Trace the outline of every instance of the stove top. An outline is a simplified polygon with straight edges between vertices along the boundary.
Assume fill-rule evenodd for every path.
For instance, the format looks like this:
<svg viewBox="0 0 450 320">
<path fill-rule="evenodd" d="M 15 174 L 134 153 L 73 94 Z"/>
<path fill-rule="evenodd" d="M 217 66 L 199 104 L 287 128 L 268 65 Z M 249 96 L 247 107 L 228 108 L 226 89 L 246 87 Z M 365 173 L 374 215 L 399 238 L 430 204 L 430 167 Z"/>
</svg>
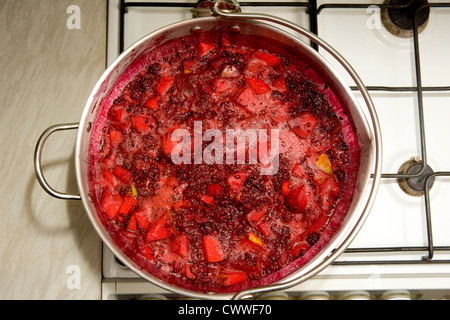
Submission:
<svg viewBox="0 0 450 320">
<path fill-rule="evenodd" d="M 450 66 L 448 62 L 450 49 L 450 3 L 441 1 L 309 1 L 263 1 L 239 2 L 243 13 L 265 13 L 279 16 L 316 33 L 345 57 L 362 79 L 371 95 L 379 118 L 383 140 L 382 179 L 374 205 L 363 227 L 348 249 L 330 266 L 313 278 L 288 291 L 329 290 L 385 290 L 392 289 L 433 290 L 450 288 L 450 232 L 450 209 L 447 198 L 450 193 L 450 148 L 448 124 L 450 117 Z M 122 51 L 147 34 L 168 24 L 192 18 L 191 9 L 196 7 L 197 1 L 139 1 L 109 0 L 108 17 L 108 65 L 112 62 Z M 162 291 L 142 280 L 116 260 L 105 246 L 103 263 L 105 283 L 114 283 L 114 290 L 138 294 Z M 352 79 L 339 63 L 320 47 L 314 43 L 310 44 L 329 61 L 349 84 L 363 106 L 364 100 Z M 416 22 L 410 17 L 414 10 L 418 12 Z M 130 280 L 136 285 L 130 288 Z"/>
</svg>

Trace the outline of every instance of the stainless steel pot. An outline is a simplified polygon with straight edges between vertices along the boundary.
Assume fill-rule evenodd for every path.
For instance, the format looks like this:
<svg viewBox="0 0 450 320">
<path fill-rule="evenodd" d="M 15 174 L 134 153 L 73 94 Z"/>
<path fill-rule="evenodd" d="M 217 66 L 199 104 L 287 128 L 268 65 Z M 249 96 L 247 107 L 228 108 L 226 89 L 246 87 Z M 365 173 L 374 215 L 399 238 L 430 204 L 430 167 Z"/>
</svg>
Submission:
<svg viewBox="0 0 450 320">
<path fill-rule="evenodd" d="M 360 78 L 347 62 L 330 46 L 310 32 L 280 18 L 264 15 L 253 15 L 225 12 L 219 9 L 219 2 L 212 8 L 216 16 L 199 18 L 176 23 L 158 30 L 148 35 L 123 52 L 104 73 L 95 86 L 86 104 L 79 123 L 56 125 L 49 128 L 42 134 L 37 143 L 35 153 L 35 167 L 37 178 L 42 187 L 52 196 L 67 200 L 81 200 L 93 226 L 101 238 L 118 258 L 132 270 L 150 282 L 165 289 L 186 296 L 209 299 L 245 298 L 261 292 L 286 289 L 299 284 L 323 270 L 344 251 L 359 231 L 367 216 L 373 203 L 379 184 L 381 174 L 381 138 L 377 115 L 370 97 Z M 302 59 L 314 68 L 330 86 L 354 122 L 358 137 L 362 145 L 362 150 L 359 171 L 354 195 L 344 222 L 339 230 L 325 247 L 300 269 L 272 285 L 266 287 L 249 289 L 235 294 L 217 294 L 196 292 L 183 289 L 168 284 L 142 270 L 141 266 L 137 265 L 118 248 L 101 221 L 93 199 L 97 198 L 89 188 L 89 176 L 92 172 L 89 149 L 98 146 L 101 132 L 106 120 L 106 114 L 114 98 L 119 94 L 127 79 L 131 79 L 139 70 L 134 62 L 144 56 L 151 50 L 167 41 L 194 33 L 231 29 L 235 32 L 239 32 L 246 35 L 259 35 L 281 42 L 300 54 Z M 41 169 L 41 155 L 46 139 L 56 131 L 78 129 L 75 157 L 75 166 L 79 195 L 63 193 L 55 190 L 47 183 Z M 365 101 L 367 109 L 361 108 L 348 86 L 324 58 L 295 36 L 274 26 L 281 25 L 291 29 L 307 37 L 322 47 L 338 60 L 353 79 L 361 92 Z M 371 119 L 370 123 L 366 120 L 364 109 Z M 264 20 L 270 23 L 260 22 Z"/>
</svg>

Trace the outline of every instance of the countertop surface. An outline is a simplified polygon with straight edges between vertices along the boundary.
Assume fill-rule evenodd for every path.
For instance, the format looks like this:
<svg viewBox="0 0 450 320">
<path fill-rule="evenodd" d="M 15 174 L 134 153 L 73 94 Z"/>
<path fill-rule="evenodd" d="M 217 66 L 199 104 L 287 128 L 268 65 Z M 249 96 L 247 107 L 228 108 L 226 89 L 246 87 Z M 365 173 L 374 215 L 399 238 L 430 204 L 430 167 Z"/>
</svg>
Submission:
<svg viewBox="0 0 450 320">
<path fill-rule="evenodd" d="M 33 156 L 36 143 L 42 132 L 50 126 L 61 123 L 78 122 L 91 91 L 105 69 L 106 59 L 106 24 L 107 0 L 0 0 L 0 104 L 1 112 L 0 175 L 2 179 L 0 186 L 1 215 L 0 232 L 0 299 L 101 299 L 101 241 L 91 225 L 80 201 L 67 201 L 53 198 L 43 190 L 36 179 L 33 164 Z M 74 158 L 76 131 L 55 133 L 48 140 L 42 155 L 43 171 L 49 183 L 57 190 L 74 193 L 78 192 L 75 179 Z"/>
</svg>

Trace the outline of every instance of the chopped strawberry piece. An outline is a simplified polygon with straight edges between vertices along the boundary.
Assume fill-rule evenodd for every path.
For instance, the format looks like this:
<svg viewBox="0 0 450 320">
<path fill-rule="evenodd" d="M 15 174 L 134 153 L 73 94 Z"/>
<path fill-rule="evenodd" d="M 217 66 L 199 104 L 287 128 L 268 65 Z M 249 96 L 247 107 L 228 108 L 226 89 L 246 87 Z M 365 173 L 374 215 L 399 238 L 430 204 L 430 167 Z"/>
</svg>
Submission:
<svg viewBox="0 0 450 320">
<path fill-rule="evenodd" d="M 110 137 L 111 145 L 112 147 L 116 147 L 119 145 L 123 138 L 123 134 L 119 131 L 111 127 L 110 130 Z"/>
<path fill-rule="evenodd" d="M 208 195 L 202 195 L 200 196 L 200 200 L 201 200 L 206 204 L 210 205 L 214 202 L 214 198 Z"/>
<path fill-rule="evenodd" d="M 233 84 L 232 80 L 225 78 L 218 78 L 214 80 L 213 85 L 214 91 L 219 94 L 229 93 L 234 87 Z"/>
<path fill-rule="evenodd" d="M 145 246 L 140 250 L 140 254 L 146 258 L 152 260 L 154 259 L 154 252 L 151 247 L 147 246 Z"/>
<path fill-rule="evenodd" d="M 324 214 L 320 214 L 312 224 L 305 230 L 299 235 L 295 241 L 300 242 L 304 242 L 310 234 L 316 234 L 320 236 L 320 234 L 323 230 L 325 227 L 325 223 L 328 219 L 326 215 Z"/>
<path fill-rule="evenodd" d="M 298 117 L 290 120 L 289 123 L 290 128 L 300 137 L 306 137 L 312 133 L 315 128 L 317 124 L 317 119 L 311 114 L 312 113 L 306 112 L 304 113 Z"/>
<path fill-rule="evenodd" d="M 147 208 L 143 207 L 145 208 L 139 210 L 135 212 L 135 216 L 136 218 L 137 224 L 140 230 L 144 232 L 147 230 L 150 225 L 150 218 L 151 210 L 148 208 Z"/>
<path fill-rule="evenodd" d="M 184 234 L 177 234 L 173 239 L 171 245 L 172 251 L 178 254 L 183 258 L 187 258 L 189 253 L 189 245 L 190 241 L 188 236 Z"/>
<path fill-rule="evenodd" d="M 217 70 L 222 69 L 227 62 L 227 60 L 228 59 L 219 57 L 211 61 L 210 64 L 211 68 L 213 68 L 213 70 Z"/>
<path fill-rule="evenodd" d="M 236 250 L 241 253 L 239 254 L 244 254 L 245 256 L 245 253 L 252 252 L 253 254 L 257 253 L 261 253 L 265 251 L 265 246 L 264 248 L 261 241 L 261 245 L 252 241 L 251 240 L 247 238 L 243 238 L 237 245 Z"/>
<path fill-rule="evenodd" d="M 237 172 L 228 177 L 227 181 L 228 189 L 229 192 L 231 197 L 233 198 L 239 194 L 242 190 L 244 186 L 245 181 L 246 181 L 250 174 L 247 172 Z"/>
<path fill-rule="evenodd" d="M 173 78 L 169 76 L 167 76 L 161 78 L 157 86 L 157 92 L 161 95 L 163 95 L 169 90 L 173 83 Z"/>
<path fill-rule="evenodd" d="M 126 227 L 126 225 L 122 225 L 126 228 L 122 228 L 121 231 L 121 236 L 122 236 L 124 241 L 126 242 L 123 244 L 133 250 L 137 249 L 136 248 L 136 240 L 137 234 L 135 231 L 129 230 Z"/>
<path fill-rule="evenodd" d="M 131 119 L 133 128 L 138 132 L 144 134 L 149 132 L 155 125 L 155 121 L 152 117 L 142 116 L 134 116 Z"/>
<path fill-rule="evenodd" d="M 286 197 L 289 193 L 290 189 L 290 181 L 287 180 L 282 183 L 281 190 L 281 194 Z"/>
<path fill-rule="evenodd" d="M 192 273 L 191 269 L 191 265 L 189 264 L 185 264 L 185 274 L 187 278 L 191 279 L 195 279 L 197 277 Z"/>
<path fill-rule="evenodd" d="M 108 111 L 108 116 L 110 119 L 111 120 L 115 122 L 122 122 L 123 118 L 127 115 L 126 114 L 124 107 L 121 105 L 113 105 Z"/>
<path fill-rule="evenodd" d="M 119 209 L 119 214 L 125 216 L 129 214 L 135 207 L 137 205 L 137 201 L 135 197 L 130 193 L 127 193 L 124 198 L 122 203 Z"/>
<path fill-rule="evenodd" d="M 153 110 L 157 110 L 159 107 L 158 97 L 156 96 L 152 97 L 151 97 L 144 103 L 144 107 L 145 106 Z"/>
<path fill-rule="evenodd" d="M 312 224 L 303 234 L 306 235 L 315 232 L 320 232 L 323 227 L 324 227 L 324 223 L 326 222 L 327 218 L 325 214 L 320 214 Z"/>
<path fill-rule="evenodd" d="M 251 74 L 253 74 L 256 76 L 265 78 L 273 71 L 272 67 L 268 66 L 266 62 L 255 57 L 253 57 L 253 58 L 249 60 L 246 66 L 246 71 Z"/>
<path fill-rule="evenodd" d="M 281 75 L 273 81 L 272 85 L 274 89 L 282 93 L 283 93 L 287 92 L 287 88 L 284 76 L 282 75 Z"/>
<path fill-rule="evenodd" d="M 132 173 L 126 169 L 120 166 L 115 166 L 113 170 L 113 174 L 123 182 L 127 184 L 131 181 L 132 175 Z"/>
<path fill-rule="evenodd" d="M 270 87 L 266 84 L 264 80 L 257 79 L 251 78 L 247 78 L 246 80 L 249 84 L 251 88 L 255 91 L 256 94 L 260 95 L 270 91 Z"/>
<path fill-rule="evenodd" d="M 257 111 L 258 101 L 253 91 L 250 87 L 248 87 L 241 92 L 236 101 L 240 104 L 245 107 L 250 111 L 252 112 L 256 112 Z"/>
<path fill-rule="evenodd" d="M 172 133 L 167 133 L 164 135 L 163 144 L 163 150 L 165 154 L 170 156 L 173 149 L 178 143 L 178 142 L 172 140 Z"/>
<path fill-rule="evenodd" d="M 135 214 L 132 214 L 129 220 L 127 226 L 127 230 L 129 231 L 133 231 L 131 232 L 137 231 L 137 223 L 136 219 Z"/>
<path fill-rule="evenodd" d="M 229 286 L 241 283 L 247 280 L 248 278 L 246 273 L 242 271 L 228 270 L 223 270 L 219 272 L 218 277 L 218 281 L 221 285 L 225 286 Z"/>
<path fill-rule="evenodd" d="M 320 194 L 322 202 L 322 205 L 325 206 L 330 202 L 334 202 L 338 197 L 340 193 L 340 185 L 332 178 L 331 178 L 327 180 L 320 186 Z"/>
<path fill-rule="evenodd" d="M 286 198 L 288 206 L 290 211 L 294 213 L 300 213 L 304 211 L 308 203 L 308 200 L 305 187 L 302 185 L 290 190 Z"/>
<path fill-rule="evenodd" d="M 265 52 L 259 51 L 258 51 L 253 55 L 257 58 L 265 62 L 270 66 L 273 67 L 279 64 L 281 60 L 280 59 L 279 57 L 273 54 Z"/>
<path fill-rule="evenodd" d="M 200 42 L 198 46 L 198 52 L 200 56 L 204 56 L 210 53 L 217 48 L 215 44 Z"/>
<path fill-rule="evenodd" d="M 269 237 L 272 233 L 271 227 L 270 223 L 266 222 L 261 222 L 263 223 L 259 223 L 257 227 L 258 227 L 258 229 L 265 238 Z"/>
<path fill-rule="evenodd" d="M 121 132 L 126 132 L 130 129 L 131 125 L 131 121 L 130 121 L 129 117 L 125 117 L 122 122 L 115 122 L 111 121 L 111 127 L 112 127 Z"/>
<path fill-rule="evenodd" d="M 246 217 L 250 224 L 253 226 L 257 225 L 264 217 L 267 210 L 267 207 L 264 207 L 264 208 L 256 210 L 252 210 L 252 211 L 248 213 Z"/>
<path fill-rule="evenodd" d="M 292 172 L 293 176 L 301 178 L 302 177 L 306 175 L 303 168 L 300 164 L 296 164 L 293 169 Z"/>
<path fill-rule="evenodd" d="M 170 220 L 169 214 L 167 213 L 161 216 L 148 230 L 146 236 L 146 241 L 148 242 L 165 239 L 169 238 L 173 235 L 175 231 L 173 227 L 173 223 Z"/>
<path fill-rule="evenodd" d="M 162 253 L 160 250 L 159 258 L 161 262 L 165 264 L 173 267 L 180 271 L 184 270 L 183 269 L 183 262 L 181 257 L 176 253 L 170 250 L 164 250 Z"/>
<path fill-rule="evenodd" d="M 221 48 L 224 49 L 228 49 L 232 46 L 229 40 L 226 36 L 222 36 L 221 41 Z"/>
<path fill-rule="evenodd" d="M 107 188 L 103 193 L 101 201 L 101 207 L 105 214 L 108 219 L 111 220 L 115 217 L 118 212 L 120 207 L 121 207 L 123 200 L 123 198 L 118 193 L 114 192 L 109 188 Z"/>
<path fill-rule="evenodd" d="M 330 178 L 330 175 L 320 170 L 316 170 L 314 174 L 314 181 L 319 185 L 323 184 L 326 181 Z"/>
<path fill-rule="evenodd" d="M 212 197 L 221 197 L 223 194 L 223 188 L 218 184 L 209 184 L 207 188 L 207 194 Z"/>
<path fill-rule="evenodd" d="M 114 104 L 108 111 L 108 117 L 110 121 L 112 127 L 123 132 L 127 131 L 129 127 L 128 114 L 126 110 L 125 111 L 125 106 L 121 104 Z"/>
<path fill-rule="evenodd" d="M 128 224 L 129 222 L 130 216 L 130 212 L 136 207 L 137 203 L 137 201 L 131 193 L 128 193 L 124 198 L 122 203 L 116 216 L 116 222 L 118 225 L 122 225 L 124 226 Z"/>
<path fill-rule="evenodd" d="M 118 186 L 119 182 L 119 180 L 112 172 L 108 170 L 105 170 L 102 172 L 106 180 L 110 183 L 112 187 L 114 187 Z"/>
<path fill-rule="evenodd" d="M 167 132 L 164 136 L 163 146 L 163 150 L 166 155 L 170 156 L 172 153 L 173 148 L 181 142 L 172 140 L 172 132 L 168 133 Z"/>
<path fill-rule="evenodd" d="M 223 260 L 224 258 L 224 253 L 221 247 L 221 245 L 219 241 L 215 236 L 210 235 L 207 235 L 203 236 L 202 241 L 203 249 L 205 257 L 208 262 L 218 262 Z"/>
<path fill-rule="evenodd" d="M 171 156 L 173 148 L 178 145 L 178 144 L 183 142 L 183 139 L 186 137 L 183 135 L 177 135 L 175 131 L 176 130 L 180 128 L 176 126 L 175 127 L 171 127 L 167 129 L 165 134 L 162 137 L 162 147 L 163 151 L 166 155 Z"/>
<path fill-rule="evenodd" d="M 200 72 L 203 64 L 201 62 L 199 59 L 195 59 L 193 60 L 183 60 L 182 65 L 182 69 L 184 74 L 187 75 L 194 73 Z"/>
</svg>

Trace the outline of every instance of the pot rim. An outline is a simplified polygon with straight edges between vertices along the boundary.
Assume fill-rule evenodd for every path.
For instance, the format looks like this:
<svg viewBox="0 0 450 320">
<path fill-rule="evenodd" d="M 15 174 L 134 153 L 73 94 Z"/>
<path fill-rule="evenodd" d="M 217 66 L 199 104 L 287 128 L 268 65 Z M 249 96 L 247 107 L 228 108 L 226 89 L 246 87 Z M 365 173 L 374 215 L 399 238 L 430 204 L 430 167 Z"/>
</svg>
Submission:
<svg viewBox="0 0 450 320">
<path fill-rule="evenodd" d="M 107 244 L 113 254 L 133 271 L 146 280 L 163 289 L 188 297 L 206 299 L 228 299 L 238 296 L 243 297 L 244 292 L 250 293 L 270 291 L 280 288 L 284 288 L 306 281 L 331 263 L 350 243 L 359 231 L 367 216 L 374 198 L 379 181 L 381 156 L 380 152 L 381 146 L 378 121 L 375 111 L 368 105 L 375 129 L 375 136 L 371 131 L 364 113 L 359 110 L 359 115 L 365 124 L 369 141 L 368 142 L 370 163 L 375 160 L 375 175 L 367 204 L 364 209 L 357 210 L 362 212 L 354 215 L 357 221 L 346 222 L 344 226 L 346 230 L 344 239 L 336 242 L 337 235 L 330 238 L 331 248 L 322 248 L 315 256 L 313 260 L 302 266 L 299 270 L 269 286 L 244 290 L 239 293 L 204 293 L 185 289 L 165 282 L 147 273 L 127 257 L 121 249 L 117 247 L 96 217 L 88 185 L 83 181 L 87 179 L 82 170 L 83 162 L 82 149 L 86 134 L 89 138 L 92 124 L 89 120 L 89 116 L 93 111 L 98 92 L 104 83 L 117 68 L 123 59 L 128 56 L 137 48 L 141 46 L 151 38 L 156 38 L 176 28 L 185 28 L 193 25 L 211 21 L 220 23 L 228 20 L 218 17 L 205 17 L 181 21 L 166 26 L 150 33 L 136 42 L 128 48 L 107 68 L 94 87 L 87 101 L 81 117 L 77 138 L 75 153 L 75 162 L 76 178 L 82 201 L 91 223 L 103 242 Z M 336 80 L 340 86 L 345 90 L 344 94 L 348 96 L 355 105 L 360 106 L 351 91 L 334 69 L 323 57 L 297 37 L 283 30 L 265 22 L 257 22 L 244 19 L 235 21 L 235 24 L 243 23 L 257 25 L 291 38 L 293 42 L 302 47 L 322 63 L 325 69 L 331 72 L 331 79 Z M 364 178 L 361 195 L 367 194 L 370 175 L 367 169 Z M 360 196 L 356 204 L 358 208 L 362 205 L 363 200 Z"/>
</svg>

